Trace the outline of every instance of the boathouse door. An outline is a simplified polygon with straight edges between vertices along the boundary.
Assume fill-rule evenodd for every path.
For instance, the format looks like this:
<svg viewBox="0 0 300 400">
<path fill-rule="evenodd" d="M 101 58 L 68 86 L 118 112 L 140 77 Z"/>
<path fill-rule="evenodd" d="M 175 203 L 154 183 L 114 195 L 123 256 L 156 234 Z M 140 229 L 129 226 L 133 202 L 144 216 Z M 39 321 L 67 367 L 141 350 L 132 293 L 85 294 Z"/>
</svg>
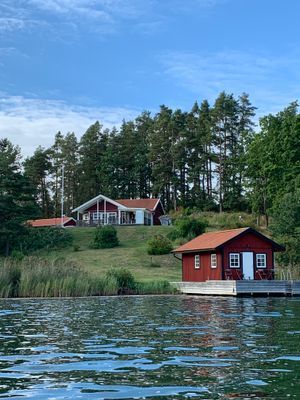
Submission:
<svg viewBox="0 0 300 400">
<path fill-rule="evenodd" d="M 253 280 L 254 278 L 254 273 L 253 256 L 253 252 L 243 252 L 242 255 L 242 263 L 243 275 L 243 279 L 248 280 Z"/>
</svg>

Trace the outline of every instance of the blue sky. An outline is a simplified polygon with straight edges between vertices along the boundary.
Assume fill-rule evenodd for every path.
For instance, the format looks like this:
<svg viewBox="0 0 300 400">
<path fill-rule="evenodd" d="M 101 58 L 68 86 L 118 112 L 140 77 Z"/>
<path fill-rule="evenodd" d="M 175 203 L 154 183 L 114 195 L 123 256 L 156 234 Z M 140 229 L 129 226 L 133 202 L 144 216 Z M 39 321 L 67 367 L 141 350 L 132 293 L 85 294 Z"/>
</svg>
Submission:
<svg viewBox="0 0 300 400">
<path fill-rule="evenodd" d="M 145 109 L 156 112 L 162 103 L 174 108 L 190 109 L 195 100 L 202 101 L 205 97 L 212 103 L 220 91 L 224 90 L 237 95 L 243 92 L 249 93 L 252 103 L 257 106 L 259 115 L 276 112 L 299 97 L 300 85 L 300 37 L 299 28 L 300 2 L 295 0 L 46 0 L 0 0 L 0 137 L 7 136 L 16 144 L 20 145 L 25 155 L 31 154 L 36 145 L 50 146 L 54 135 L 59 129 L 64 133 L 74 130 L 79 137 L 96 118 L 108 127 L 119 124 L 123 118 L 132 118 Z"/>
</svg>

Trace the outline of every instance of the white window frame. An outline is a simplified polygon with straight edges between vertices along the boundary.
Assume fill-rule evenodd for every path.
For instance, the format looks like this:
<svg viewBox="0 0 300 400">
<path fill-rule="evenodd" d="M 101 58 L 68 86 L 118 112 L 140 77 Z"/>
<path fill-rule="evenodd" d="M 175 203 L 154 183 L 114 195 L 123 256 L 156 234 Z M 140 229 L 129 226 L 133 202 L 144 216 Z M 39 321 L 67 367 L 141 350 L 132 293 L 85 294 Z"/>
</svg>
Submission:
<svg viewBox="0 0 300 400">
<path fill-rule="evenodd" d="M 194 258 L 194 268 L 196 269 L 200 269 L 200 255 L 195 255 Z"/>
<path fill-rule="evenodd" d="M 211 268 L 215 268 L 213 269 L 217 268 L 217 255 L 218 254 L 215 253 L 211 254 Z"/>
<path fill-rule="evenodd" d="M 229 267 L 232 268 L 238 268 L 236 269 L 240 268 L 240 253 L 229 253 Z M 232 261 L 234 261 L 234 265 L 232 265 Z M 236 265 L 236 260 L 238 261 L 236 266 L 235 263 Z"/>
<path fill-rule="evenodd" d="M 256 267 L 259 269 L 263 269 L 267 268 L 267 257 L 266 253 L 257 253 L 256 256 Z M 259 265 L 259 264 L 263 259 L 264 265 Z"/>
<path fill-rule="evenodd" d="M 90 218 L 89 213 L 84 213 L 82 216 L 82 220 L 84 221 L 88 221 Z"/>
</svg>

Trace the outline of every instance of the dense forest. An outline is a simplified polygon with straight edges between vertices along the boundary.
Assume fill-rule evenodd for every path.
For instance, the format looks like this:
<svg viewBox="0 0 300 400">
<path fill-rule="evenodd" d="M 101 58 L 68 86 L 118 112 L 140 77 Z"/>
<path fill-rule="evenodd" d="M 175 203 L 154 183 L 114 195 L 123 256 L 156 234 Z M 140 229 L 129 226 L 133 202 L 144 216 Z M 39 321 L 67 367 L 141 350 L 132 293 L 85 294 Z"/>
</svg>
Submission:
<svg viewBox="0 0 300 400">
<path fill-rule="evenodd" d="M 273 223 L 274 234 L 291 236 L 299 238 L 300 145 L 300 116 L 297 103 L 292 103 L 276 115 L 268 115 L 260 119 L 259 126 L 254 126 L 256 108 L 251 104 L 248 94 L 243 94 L 238 97 L 222 92 L 211 105 L 206 99 L 199 103 L 195 103 L 190 111 L 173 110 L 163 104 L 155 115 L 145 110 L 134 121 L 123 121 L 121 128 L 105 129 L 98 121 L 91 125 L 79 140 L 74 132 L 55 134 L 51 148 L 38 147 L 32 156 L 22 161 L 21 150 L 7 139 L 0 139 L 0 188 L 1 226 L 8 217 L 8 212 L 14 202 L 17 208 L 12 211 L 11 220 L 32 216 L 35 205 L 35 216 L 48 217 L 60 215 L 62 167 L 64 167 L 64 211 L 69 215 L 74 207 L 101 193 L 114 199 L 160 197 L 166 210 L 188 209 L 202 211 L 247 211 L 263 217 L 267 226 L 271 215 L 276 216 Z M 27 201 L 31 189 L 34 205 Z M 17 212 L 18 207 L 24 208 Z"/>
</svg>

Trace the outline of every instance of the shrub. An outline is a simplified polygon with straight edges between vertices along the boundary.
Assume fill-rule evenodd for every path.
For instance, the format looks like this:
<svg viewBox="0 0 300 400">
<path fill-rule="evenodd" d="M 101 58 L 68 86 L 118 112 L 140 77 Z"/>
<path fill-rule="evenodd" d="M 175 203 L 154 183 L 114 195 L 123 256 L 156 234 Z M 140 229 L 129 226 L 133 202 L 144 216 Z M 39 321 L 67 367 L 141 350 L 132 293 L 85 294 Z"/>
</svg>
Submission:
<svg viewBox="0 0 300 400">
<path fill-rule="evenodd" d="M 127 292 L 131 292 L 135 290 L 136 286 L 136 282 L 131 272 L 123 268 L 117 269 L 113 268 L 115 269 L 112 269 L 106 273 L 106 281 L 111 283 L 111 282 L 115 281 L 118 290 L 118 294 L 123 294 Z"/>
<path fill-rule="evenodd" d="M 15 239 L 15 240 L 12 244 L 13 251 L 20 251 L 26 254 L 29 254 L 37 250 L 46 249 L 58 249 L 67 247 L 71 245 L 73 240 L 73 236 L 69 230 L 62 228 L 37 228 L 27 227 L 24 232 L 23 235 Z"/>
<path fill-rule="evenodd" d="M 17 260 L 21 261 L 24 257 L 25 256 L 23 252 L 17 250 L 13 250 L 11 254 L 11 257 Z"/>
<path fill-rule="evenodd" d="M 116 229 L 112 226 L 108 225 L 108 226 L 101 227 L 101 226 L 96 228 L 96 231 L 93 243 L 91 244 L 91 248 L 97 249 L 106 248 L 111 248 L 115 247 L 119 245 L 119 242 Z"/>
<path fill-rule="evenodd" d="M 76 252 L 80 251 L 80 246 L 78 244 L 74 244 L 76 245 L 73 245 L 73 251 Z"/>
<path fill-rule="evenodd" d="M 149 239 L 148 244 L 147 252 L 151 255 L 158 255 L 167 254 L 171 251 L 173 247 L 171 242 L 166 236 L 162 235 L 156 235 Z"/>
<path fill-rule="evenodd" d="M 207 223 L 205 220 L 192 218 L 193 217 L 185 217 L 176 221 L 175 220 L 175 225 L 180 235 L 180 237 L 186 238 L 190 238 L 191 239 L 205 232 L 206 226 L 207 228 Z"/>
<path fill-rule="evenodd" d="M 168 237 L 172 240 L 174 240 L 178 238 L 186 238 L 190 240 L 203 233 L 204 233 L 206 228 L 208 224 L 205 220 L 201 219 L 197 219 L 189 216 L 184 216 L 175 220 L 175 228 L 169 233 Z"/>
</svg>

